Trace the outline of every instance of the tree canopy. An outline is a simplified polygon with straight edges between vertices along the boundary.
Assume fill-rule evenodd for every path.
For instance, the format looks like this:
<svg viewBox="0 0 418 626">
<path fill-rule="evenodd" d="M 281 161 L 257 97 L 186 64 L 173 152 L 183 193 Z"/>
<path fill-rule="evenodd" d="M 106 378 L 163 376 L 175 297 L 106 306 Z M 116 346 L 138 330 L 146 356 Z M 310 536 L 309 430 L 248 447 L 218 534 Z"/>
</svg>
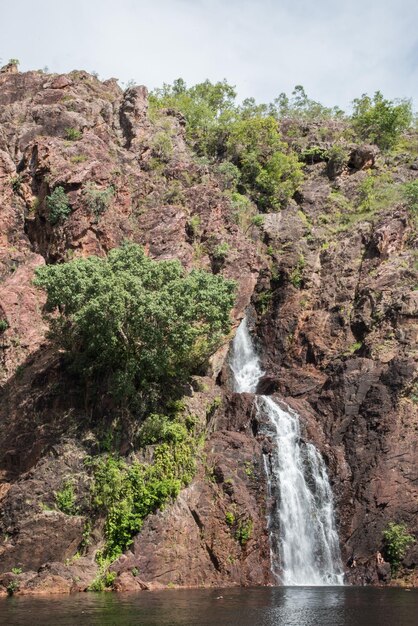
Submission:
<svg viewBox="0 0 418 626">
<path fill-rule="evenodd" d="M 354 100 L 353 104 L 354 108 L 352 117 L 353 127 L 361 138 L 377 145 L 381 148 L 385 150 L 392 148 L 396 143 L 401 133 L 411 125 L 413 116 L 411 102 L 408 100 L 400 100 L 392 101 L 385 99 L 380 91 L 377 91 L 372 98 L 366 94 Z"/>
<path fill-rule="evenodd" d="M 56 265 L 49 265 L 37 269 L 35 283 L 47 291 L 47 308 L 58 313 L 50 322 L 53 334 L 67 354 L 72 366 L 90 379 L 107 379 L 111 390 L 125 405 L 159 392 L 176 382 L 184 380 L 203 366 L 211 353 L 217 348 L 230 327 L 230 311 L 234 302 L 234 283 L 201 270 L 192 270 L 188 274 L 177 260 L 155 261 L 146 256 L 141 246 L 131 243 L 127 243 L 110 251 L 106 258 L 90 257 Z"/>
</svg>

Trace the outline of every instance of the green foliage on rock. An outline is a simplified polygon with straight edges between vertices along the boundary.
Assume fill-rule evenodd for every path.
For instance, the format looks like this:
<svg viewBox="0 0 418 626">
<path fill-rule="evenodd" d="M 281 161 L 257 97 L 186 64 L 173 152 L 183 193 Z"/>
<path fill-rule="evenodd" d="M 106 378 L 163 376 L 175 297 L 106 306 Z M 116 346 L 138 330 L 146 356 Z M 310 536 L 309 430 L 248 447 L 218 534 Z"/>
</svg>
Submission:
<svg viewBox="0 0 418 626">
<path fill-rule="evenodd" d="M 230 311 L 233 305 L 235 286 L 233 282 L 200 270 L 192 270 L 188 274 L 177 260 L 157 262 L 147 257 L 141 246 L 129 242 L 109 252 L 106 258 L 91 257 L 43 267 L 37 269 L 35 283 L 47 292 L 47 309 L 59 312 L 51 318 L 51 328 L 57 341 L 66 352 L 73 369 L 91 380 L 106 380 L 114 396 L 125 407 L 150 406 L 157 395 L 166 393 L 205 365 L 209 356 L 218 348 L 224 336 L 230 329 Z"/>
<path fill-rule="evenodd" d="M 279 118 L 293 118 L 309 120 L 326 119 L 335 117 L 340 118 L 344 117 L 344 112 L 338 107 L 327 107 L 316 101 L 308 97 L 307 93 L 302 85 L 296 85 L 290 97 L 285 93 L 280 94 L 269 107 L 270 113 Z"/>
<path fill-rule="evenodd" d="M 353 109 L 352 122 L 354 129 L 361 139 L 377 145 L 383 150 L 387 150 L 391 148 L 396 144 L 402 133 L 411 125 L 413 117 L 411 103 L 409 100 L 402 100 L 392 101 L 385 99 L 380 91 L 377 91 L 372 98 L 365 93 L 359 98 L 355 99 L 353 103 Z"/>
<path fill-rule="evenodd" d="M 49 212 L 48 215 L 48 221 L 53 225 L 54 225 L 65 220 L 72 211 L 66 192 L 62 186 L 58 186 L 53 191 L 46 199 L 46 205 Z"/>
<path fill-rule="evenodd" d="M 216 169 L 222 189 L 233 192 L 238 189 L 241 194 L 247 194 L 264 210 L 280 208 L 296 191 L 302 179 L 302 169 L 297 157 L 289 151 L 287 146 L 281 139 L 277 119 L 268 115 L 268 106 L 258 106 L 252 101 L 246 100 L 241 107 L 235 103 L 236 93 L 234 88 L 224 81 L 213 84 L 209 80 L 188 89 L 183 80 L 179 79 L 171 85 L 164 85 L 162 89 L 155 90 L 150 97 L 151 110 L 155 112 L 163 108 L 176 109 L 184 115 L 186 122 L 186 134 L 189 143 L 198 155 L 207 157 L 216 163 Z"/>
<path fill-rule="evenodd" d="M 304 256 L 300 254 L 296 265 L 290 273 L 289 277 L 290 281 L 294 287 L 298 289 L 301 288 L 303 280 L 303 270 L 306 264 Z"/>
<path fill-rule="evenodd" d="M 100 564 L 99 572 L 88 588 L 88 591 L 95 592 L 102 592 L 112 587 L 112 585 L 116 577 L 116 572 L 111 572 L 107 569 L 111 561 L 102 561 Z"/>
<path fill-rule="evenodd" d="M 222 132 L 234 115 L 234 103 L 236 95 L 235 89 L 224 80 L 213 84 L 208 80 L 188 88 L 183 79 L 176 79 L 172 85 L 164 84 L 162 88 L 154 90 L 150 95 L 150 105 L 151 111 L 166 108 L 178 110 L 183 114 L 187 122 L 186 127 L 187 138 L 190 144 L 199 155 L 213 156 L 217 154 L 222 142 Z"/>
<path fill-rule="evenodd" d="M 70 141 L 77 141 L 81 139 L 82 137 L 82 132 L 79 130 L 75 128 L 71 127 L 65 129 L 65 138 Z"/>
<path fill-rule="evenodd" d="M 88 208 L 97 218 L 109 208 L 114 197 L 115 191 L 113 186 L 109 186 L 103 189 L 99 188 L 93 183 L 90 182 L 86 184 L 83 190 L 83 195 Z"/>
<path fill-rule="evenodd" d="M 418 179 L 411 182 L 404 184 L 402 190 L 403 196 L 406 202 L 409 209 L 414 216 L 418 216 Z"/>
<path fill-rule="evenodd" d="M 385 550 L 386 556 L 391 565 L 392 571 L 396 573 L 409 547 L 416 541 L 414 536 L 410 535 L 407 531 L 407 528 L 405 524 L 398 524 L 390 522 L 386 530 L 383 532 L 383 536 L 385 544 Z"/>
<path fill-rule="evenodd" d="M 228 510 L 225 514 L 225 521 L 228 526 L 233 526 L 233 525 L 235 522 L 235 516 L 233 512 L 229 511 Z"/>
<path fill-rule="evenodd" d="M 6 593 L 7 591 L 8 596 L 12 596 L 17 592 L 20 590 L 20 584 L 18 580 L 14 579 L 15 580 L 10 581 L 6 588 Z"/>
<path fill-rule="evenodd" d="M 241 546 L 245 546 L 247 542 L 248 542 L 252 535 L 253 529 L 253 522 L 251 518 L 246 518 L 238 521 L 237 526 L 235 532 L 235 537 Z"/>
<path fill-rule="evenodd" d="M 171 138 L 168 132 L 161 130 L 155 134 L 152 143 L 152 150 L 154 155 L 163 162 L 168 162 L 173 154 L 173 143 Z"/>
<path fill-rule="evenodd" d="M 14 193 L 18 194 L 21 190 L 22 186 L 22 177 L 19 175 L 15 175 L 17 176 L 12 177 L 11 181 L 11 185 Z"/>
<path fill-rule="evenodd" d="M 230 159 L 240 169 L 241 177 L 238 190 L 249 195 L 261 209 L 277 209 L 284 205 L 297 189 L 303 177 L 301 165 L 294 154 L 286 152 L 286 145 L 281 140 L 277 121 L 272 117 L 264 117 L 238 121 L 231 125 L 230 131 L 226 145 L 227 153 Z"/>
<path fill-rule="evenodd" d="M 160 508 L 169 500 L 177 497 L 182 487 L 190 483 L 196 470 L 196 455 L 200 442 L 195 429 L 195 421 L 182 415 L 171 417 L 154 415 L 147 419 L 142 428 L 142 444 L 154 444 L 152 463 L 141 463 L 136 460 L 130 463 L 123 459 L 110 455 L 96 458 L 91 461 L 93 476 L 92 494 L 94 508 L 105 517 L 105 526 L 106 546 L 101 556 L 110 560 L 117 558 L 132 542 L 132 538 L 141 528 L 146 516 Z"/>
<path fill-rule="evenodd" d="M 71 480 L 67 480 L 63 485 L 62 489 L 56 492 L 55 497 L 56 505 L 59 510 L 68 515 L 73 515 L 77 514 L 76 497 L 74 489 L 74 485 Z"/>
</svg>

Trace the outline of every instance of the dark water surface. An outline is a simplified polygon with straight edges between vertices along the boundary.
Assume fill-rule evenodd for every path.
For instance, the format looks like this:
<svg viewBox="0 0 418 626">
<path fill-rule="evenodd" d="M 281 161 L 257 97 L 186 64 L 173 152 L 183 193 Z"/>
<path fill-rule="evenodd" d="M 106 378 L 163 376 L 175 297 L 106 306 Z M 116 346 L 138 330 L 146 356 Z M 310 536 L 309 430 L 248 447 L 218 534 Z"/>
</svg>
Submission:
<svg viewBox="0 0 418 626">
<path fill-rule="evenodd" d="M 282 587 L 274 588 L 199 590 L 172 590 L 118 595 L 109 593 L 99 594 L 88 593 L 69 596 L 51 596 L 43 598 L 15 597 L 0 600 L 0 624 L 6 626 L 59 626 L 87 625 L 114 626 L 259 626 L 418 626 L 418 590 L 335 587 Z"/>
</svg>

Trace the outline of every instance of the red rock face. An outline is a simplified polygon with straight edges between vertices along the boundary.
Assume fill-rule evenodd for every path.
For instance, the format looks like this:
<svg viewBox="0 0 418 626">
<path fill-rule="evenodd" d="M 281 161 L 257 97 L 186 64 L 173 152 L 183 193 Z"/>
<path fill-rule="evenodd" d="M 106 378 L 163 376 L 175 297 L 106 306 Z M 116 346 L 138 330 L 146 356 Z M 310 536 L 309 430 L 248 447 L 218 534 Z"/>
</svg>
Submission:
<svg viewBox="0 0 418 626">
<path fill-rule="evenodd" d="M 76 383 L 63 373 L 60 356 L 49 343 L 43 316 L 44 295 L 31 284 L 36 266 L 93 254 L 102 255 L 128 238 L 145 246 L 148 254 L 157 259 L 179 258 L 186 268 L 202 267 L 237 280 L 237 300 L 233 315 L 236 326 L 251 302 L 266 375 L 259 385 L 263 393 L 275 393 L 300 413 L 305 436 L 317 445 L 327 462 L 334 490 L 342 551 L 349 581 L 356 583 L 387 583 L 387 567 L 375 558 L 382 549 L 382 532 L 390 521 L 404 522 L 417 535 L 417 430 L 416 377 L 417 313 L 414 222 L 402 203 L 377 210 L 374 226 L 362 217 L 333 230 L 335 217 L 328 198 L 337 189 L 350 201 L 355 199 L 369 167 L 382 167 L 373 146 L 350 147 L 347 164 L 331 170 L 323 161 L 307 165 L 303 189 L 283 211 L 265 216 L 262 245 L 235 224 L 232 206 L 208 168 L 197 162 L 185 143 L 184 118 L 169 109 L 158 121 L 149 121 L 146 87 L 121 90 L 114 79 L 103 82 L 84 72 L 50 76 L 40 72 L 16 73 L 0 73 L 0 317 L 8 326 L 0 334 L 0 535 L 4 539 L 0 545 L 0 591 L 17 577 L 22 593 L 48 593 L 86 589 L 97 574 L 94 552 L 103 547 L 103 520 L 96 518 L 84 556 L 76 558 L 86 530 L 86 515 L 67 515 L 56 510 L 55 495 L 69 477 L 76 479 L 84 508 L 91 492 L 84 457 L 100 450 L 101 439 L 91 426 L 99 417 L 105 430 L 114 427 L 105 397 L 91 410 Z M 206 443 L 197 475 L 175 503 L 149 517 L 128 551 L 112 565 L 115 590 L 130 590 L 170 586 L 272 585 L 266 518 L 268 505 L 263 468 L 263 452 L 268 454 L 272 444 L 259 433 L 252 396 L 228 392 L 227 343 L 211 360 L 211 376 L 204 379 L 205 392 L 189 390 L 188 409 L 207 425 Z M 46 199 L 57 186 L 63 187 L 72 206 L 67 220 L 51 225 Z M 112 190 L 107 206 L 97 213 L 88 201 L 88 184 L 96 191 Z M 412 180 L 417 172 L 401 161 L 394 167 L 397 180 Z M 228 256 L 219 264 L 212 252 L 221 242 L 229 245 Z M 172 148 L 165 154 L 158 149 L 158 134 L 168 133 Z M 130 451 L 129 425 L 123 425 L 120 451 Z M 410 549 L 403 564 L 412 568 L 418 559 L 417 546 Z M 239 527 L 251 520 L 251 531 L 246 541 L 240 540 Z M 206 409 L 218 397 L 223 400 L 214 413 Z M 23 568 L 23 574 L 10 574 L 13 567 Z"/>
<path fill-rule="evenodd" d="M 375 218 L 373 226 L 360 218 L 356 224 L 335 234 L 326 226 L 330 189 L 321 165 L 314 165 L 301 193 L 301 203 L 265 221 L 265 239 L 274 250 L 282 250 L 274 259 L 275 282 L 266 277 L 263 284 L 271 293 L 268 312 L 259 316 L 257 332 L 264 353 L 265 369 L 281 395 L 300 413 L 308 438 L 315 442 L 327 460 L 334 490 L 343 559 L 347 564 L 347 580 L 357 584 L 383 583 L 388 581 L 386 569 L 377 567 L 376 553 L 384 550 L 382 532 L 390 521 L 405 523 L 411 533 L 417 537 L 417 503 L 418 413 L 415 389 L 417 377 L 417 274 L 415 261 L 416 227 L 406 209 L 398 205 L 381 210 Z M 340 176 L 339 187 L 349 199 L 355 198 L 356 186 L 364 179 L 361 171 Z M 292 285 L 292 272 L 302 254 L 304 258 L 300 286 Z M 399 165 L 394 176 L 402 181 L 411 180 L 415 175 L 408 166 Z M 410 546 L 404 564 L 413 569 L 418 560 L 418 547 Z M 310 241 L 306 241 L 306 230 L 298 214 L 302 210 L 309 224 Z"/>
</svg>

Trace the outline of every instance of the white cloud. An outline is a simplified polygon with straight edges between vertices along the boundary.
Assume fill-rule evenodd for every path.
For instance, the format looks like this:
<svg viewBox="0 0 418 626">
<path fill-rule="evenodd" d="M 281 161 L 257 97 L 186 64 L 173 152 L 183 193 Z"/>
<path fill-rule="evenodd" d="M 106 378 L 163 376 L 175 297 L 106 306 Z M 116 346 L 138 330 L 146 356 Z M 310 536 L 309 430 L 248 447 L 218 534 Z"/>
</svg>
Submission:
<svg viewBox="0 0 418 626">
<path fill-rule="evenodd" d="M 416 30 L 418 4 L 413 0 L 315 0 L 117 0 L 36 0 L 21 0 L 15 4 L 1 0 L 0 55 L 5 62 L 9 57 L 20 58 L 22 70 L 48 66 L 51 71 L 62 72 L 77 68 L 97 71 L 103 79 L 114 75 L 125 82 L 130 79 L 153 87 L 181 76 L 190 84 L 209 78 L 215 80 L 226 78 L 237 86 L 240 97 L 254 96 L 259 100 L 270 101 L 282 91 L 290 92 L 295 84 L 303 84 L 310 96 L 329 105 L 337 104 L 345 108 L 356 95 L 381 89 L 387 97 L 414 97 L 418 103 L 417 57 L 418 41 Z"/>
</svg>

